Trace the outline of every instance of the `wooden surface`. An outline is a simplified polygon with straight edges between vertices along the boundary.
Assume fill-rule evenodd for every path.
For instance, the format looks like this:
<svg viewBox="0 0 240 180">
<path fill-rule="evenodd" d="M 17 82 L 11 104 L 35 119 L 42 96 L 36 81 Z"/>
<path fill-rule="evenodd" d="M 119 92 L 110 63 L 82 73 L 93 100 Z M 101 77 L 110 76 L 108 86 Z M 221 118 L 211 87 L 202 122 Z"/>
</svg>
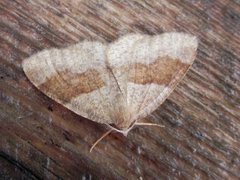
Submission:
<svg viewBox="0 0 240 180">
<path fill-rule="evenodd" d="M 123 0 L 119 1 L 41 0 L 0 0 L 0 179 L 131 179 L 240 179 L 240 49 L 240 5 L 238 0 L 200 1 L 169 1 L 161 0 L 143 1 Z M 148 119 L 151 122 L 166 125 L 162 129 L 150 127 L 136 127 L 125 137 L 117 133 L 113 133 L 105 139 L 89 154 L 89 149 L 92 143 L 106 131 L 106 127 L 78 116 L 47 97 L 35 88 L 27 79 L 22 70 L 21 63 L 23 59 L 43 49 L 54 47 L 65 47 L 84 39 L 111 42 L 127 32 L 138 32 L 150 34 L 157 34 L 171 31 L 182 31 L 198 36 L 200 43 L 195 63 L 184 79 L 170 96 Z"/>
</svg>

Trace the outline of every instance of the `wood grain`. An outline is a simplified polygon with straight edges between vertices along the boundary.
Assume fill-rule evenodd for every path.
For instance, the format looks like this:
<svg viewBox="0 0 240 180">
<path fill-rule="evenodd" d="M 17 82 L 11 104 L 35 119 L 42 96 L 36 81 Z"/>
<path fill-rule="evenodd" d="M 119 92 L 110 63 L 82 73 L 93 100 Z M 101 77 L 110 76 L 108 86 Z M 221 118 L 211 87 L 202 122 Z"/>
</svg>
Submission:
<svg viewBox="0 0 240 180">
<path fill-rule="evenodd" d="M 198 1 L 174 1 L 156 0 L 145 1 L 129 0 L 113 1 L 107 0 L 103 1 L 35 0 L 0 0 L 0 179 L 18 178 L 27 179 L 154 179 L 240 179 L 240 171 L 240 58 L 240 5 L 238 0 Z M 145 127 L 138 127 L 133 130 L 125 137 L 117 133 L 113 133 L 100 143 L 93 152 L 89 153 L 90 145 L 107 130 L 105 127 L 76 115 L 47 97 L 39 91 L 29 82 L 24 74 L 21 66 L 22 60 L 43 49 L 54 47 L 65 47 L 85 39 L 106 42 L 111 42 L 127 32 L 137 32 L 151 34 L 157 34 L 171 31 L 182 31 L 198 36 L 200 43 L 195 63 L 187 75 L 161 107 L 148 117 L 148 121 L 165 125 L 164 129 Z"/>
</svg>

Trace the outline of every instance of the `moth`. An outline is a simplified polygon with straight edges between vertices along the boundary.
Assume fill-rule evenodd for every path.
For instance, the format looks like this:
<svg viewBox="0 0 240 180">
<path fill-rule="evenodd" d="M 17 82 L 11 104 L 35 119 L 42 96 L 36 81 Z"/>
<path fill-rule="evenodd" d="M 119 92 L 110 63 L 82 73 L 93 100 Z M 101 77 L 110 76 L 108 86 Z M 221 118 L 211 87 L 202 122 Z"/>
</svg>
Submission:
<svg viewBox="0 0 240 180">
<path fill-rule="evenodd" d="M 41 91 L 54 100 L 79 115 L 96 122 L 104 124 L 110 127 L 110 131 L 104 134 L 93 146 L 113 130 L 117 131 L 126 135 L 135 125 L 155 125 L 150 123 L 141 123 L 141 120 L 151 113 L 163 103 L 186 73 L 189 68 L 192 64 L 195 58 L 198 45 L 198 41 L 196 37 L 189 34 L 173 32 L 157 35 L 135 34 L 127 34 L 121 37 L 117 40 L 108 44 L 95 41 L 84 41 L 66 48 L 60 49 L 55 48 L 48 50 L 44 50 L 24 60 L 22 65 L 25 73 L 30 81 Z"/>
</svg>

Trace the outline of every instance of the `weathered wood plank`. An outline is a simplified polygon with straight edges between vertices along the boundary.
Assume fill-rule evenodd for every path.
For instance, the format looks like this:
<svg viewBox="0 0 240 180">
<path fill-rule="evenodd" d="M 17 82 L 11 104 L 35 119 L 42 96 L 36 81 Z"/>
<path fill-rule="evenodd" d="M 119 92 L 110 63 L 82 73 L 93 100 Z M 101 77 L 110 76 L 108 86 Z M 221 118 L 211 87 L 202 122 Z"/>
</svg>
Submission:
<svg viewBox="0 0 240 180">
<path fill-rule="evenodd" d="M 198 1 L 162 1 L 152 0 L 148 1 L 126 0 L 118 1 L 112 0 L 99 1 L 37 0 L 0 0 L 0 179 L 14 178 L 51 179 L 104 179 L 160 179 L 240 179 L 240 58 L 240 5 L 238 0 Z M 23 59 L 43 49 L 54 47 L 64 47 L 85 39 L 106 42 L 111 42 L 127 32 L 137 32 L 151 34 L 157 34 L 170 31 L 181 31 L 190 33 L 198 36 L 200 43 L 196 61 L 187 75 L 168 99 L 152 115 L 148 117 L 149 121 L 165 125 L 163 129 L 144 127 L 138 127 L 133 130 L 125 137 L 117 133 L 113 133 L 100 143 L 93 152 L 89 154 L 89 149 L 92 143 L 106 131 L 106 127 L 100 125 L 78 116 L 47 97 L 36 89 L 27 79 L 22 70 L 21 63 Z"/>
</svg>

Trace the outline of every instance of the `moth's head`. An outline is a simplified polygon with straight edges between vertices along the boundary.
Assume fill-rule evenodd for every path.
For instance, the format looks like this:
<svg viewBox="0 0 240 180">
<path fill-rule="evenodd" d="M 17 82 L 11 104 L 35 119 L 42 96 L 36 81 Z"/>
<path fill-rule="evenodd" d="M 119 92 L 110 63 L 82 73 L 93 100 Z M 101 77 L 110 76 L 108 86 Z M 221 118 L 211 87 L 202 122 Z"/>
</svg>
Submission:
<svg viewBox="0 0 240 180">
<path fill-rule="evenodd" d="M 112 122 L 113 122 L 112 124 L 108 124 L 109 127 L 115 131 L 119 132 L 126 136 L 129 131 L 133 128 L 135 121 L 133 118 L 133 117 L 135 110 L 135 109 L 130 106 L 130 107 L 127 105 L 125 100 L 124 100 L 121 95 L 120 98 L 117 99 L 118 103 L 119 104 L 114 107 L 114 110 L 111 118 L 113 119 Z"/>
<path fill-rule="evenodd" d="M 127 121 L 122 121 L 122 122 L 117 124 L 113 124 L 109 125 L 112 129 L 123 134 L 123 135 L 127 136 L 128 132 L 132 129 L 135 123 L 135 121 L 131 121 L 129 120 Z"/>
</svg>

